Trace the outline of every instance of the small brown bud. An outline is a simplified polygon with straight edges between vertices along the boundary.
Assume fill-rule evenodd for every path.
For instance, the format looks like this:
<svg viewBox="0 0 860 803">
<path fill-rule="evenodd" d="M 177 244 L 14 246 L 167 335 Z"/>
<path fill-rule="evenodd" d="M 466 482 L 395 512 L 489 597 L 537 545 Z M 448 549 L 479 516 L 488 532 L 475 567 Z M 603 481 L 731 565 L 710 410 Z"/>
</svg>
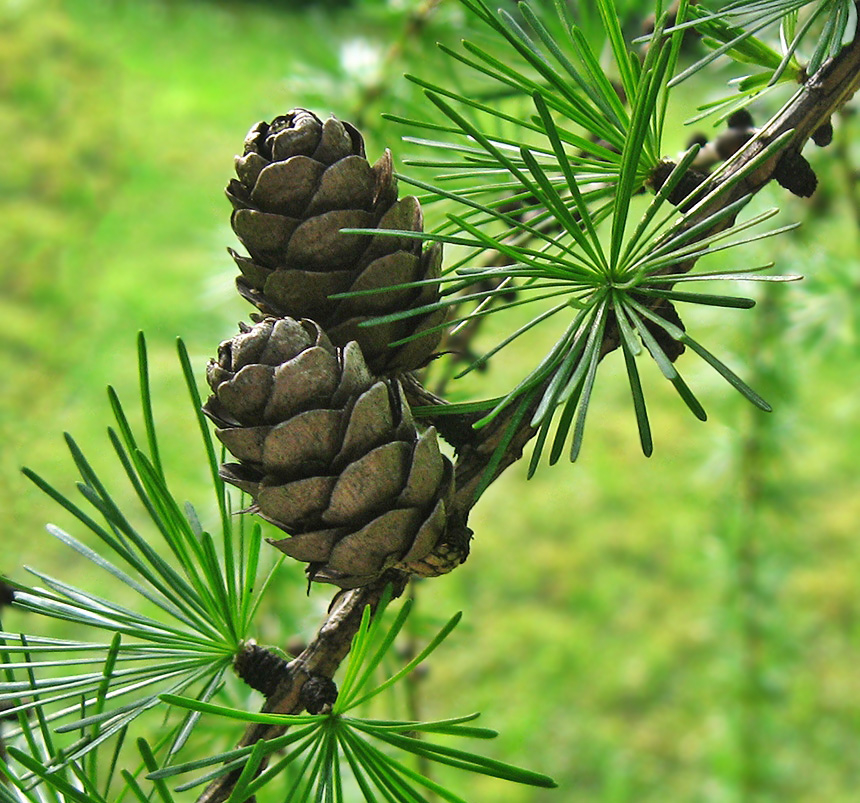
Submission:
<svg viewBox="0 0 860 803">
<path fill-rule="evenodd" d="M 689 169 L 684 174 L 678 183 L 666 197 L 669 202 L 679 207 L 682 212 L 687 212 L 696 201 L 681 205 L 683 201 L 701 185 L 708 176 L 695 170 Z M 657 193 L 661 189 L 675 168 L 677 163 L 669 160 L 663 160 L 653 170 L 647 182 Z"/>
<path fill-rule="evenodd" d="M 332 706 L 337 699 L 338 693 L 337 687 L 332 679 L 321 675 L 313 675 L 303 685 L 300 692 L 300 701 L 308 712 L 313 715 L 319 714 L 326 708 Z"/>
<path fill-rule="evenodd" d="M 747 128 L 739 128 L 731 127 L 718 137 L 715 142 L 718 157 L 722 160 L 727 160 L 740 150 L 755 134 L 754 130 Z"/>
<path fill-rule="evenodd" d="M 13 588 L 0 579 L 0 608 L 7 605 L 11 605 L 14 600 L 14 592 Z"/>
<path fill-rule="evenodd" d="M 727 119 L 726 122 L 728 128 L 746 129 L 754 127 L 753 117 L 747 108 L 741 108 L 732 113 Z"/>
<path fill-rule="evenodd" d="M 816 129 L 812 134 L 812 139 L 815 144 L 820 147 L 825 147 L 832 143 L 834 130 L 831 120 L 829 119 Z"/>
<path fill-rule="evenodd" d="M 280 682 L 287 673 L 287 662 L 277 654 L 256 644 L 252 639 L 244 644 L 242 650 L 234 657 L 234 669 L 237 675 L 252 688 L 268 697 L 273 694 Z"/>
<path fill-rule="evenodd" d="M 810 164 L 799 152 L 787 152 L 780 158 L 773 175 L 777 182 L 783 187 L 799 197 L 810 197 L 815 191 L 817 184 L 817 178 Z"/>
<path fill-rule="evenodd" d="M 644 324 L 657 343 L 671 361 L 674 362 L 685 350 L 685 345 L 671 337 L 661 326 L 650 320 L 645 319 Z M 668 322 L 673 324 L 682 330 L 686 329 L 675 307 L 670 301 L 662 299 L 653 311 Z"/>
</svg>

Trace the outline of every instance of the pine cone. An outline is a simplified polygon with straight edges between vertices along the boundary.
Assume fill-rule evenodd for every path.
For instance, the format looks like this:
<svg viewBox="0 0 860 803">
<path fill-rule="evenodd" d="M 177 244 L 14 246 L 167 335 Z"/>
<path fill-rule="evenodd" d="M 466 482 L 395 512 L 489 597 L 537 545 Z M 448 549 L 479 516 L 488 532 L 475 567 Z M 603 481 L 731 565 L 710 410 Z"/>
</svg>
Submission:
<svg viewBox="0 0 860 803">
<path fill-rule="evenodd" d="M 366 159 L 363 138 L 354 127 L 331 116 L 325 123 L 308 110 L 296 109 L 270 122 L 256 124 L 245 138 L 244 155 L 235 159 L 237 176 L 225 190 L 234 207 L 231 223 L 236 234 L 250 254 L 249 258 L 230 251 L 242 274 L 236 279 L 239 292 L 265 314 L 317 320 L 338 347 L 357 340 L 369 366 L 377 374 L 413 369 L 425 364 L 442 335 L 440 331 L 391 349 L 389 343 L 443 323 L 444 310 L 390 324 L 359 328 L 361 322 L 389 313 L 433 303 L 440 296 L 437 283 L 339 300 L 330 299 L 331 294 L 371 290 L 440 276 L 442 250 L 437 244 L 423 251 L 421 239 L 340 233 L 342 228 L 376 228 L 423 232 L 423 217 L 419 201 L 410 195 L 399 200 L 389 150 L 372 167 Z"/>
<path fill-rule="evenodd" d="M 203 408 L 219 427 L 215 434 L 240 462 L 221 466 L 222 479 L 248 492 L 255 501 L 251 509 L 292 536 L 269 542 L 293 558 L 309 563 L 309 577 L 351 589 L 369 583 L 390 567 L 426 575 L 445 573 L 464 559 L 442 543 L 446 525 L 446 506 L 453 489 L 453 466 L 440 452 L 436 432 L 432 427 L 419 436 L 399 381 L 372 377 L 355 341 L 336 349 L 314 321 L 268 318 L 220 345 L 217 361 L 210 361 L 206 375 L 214 393 Z"/>
</svg>

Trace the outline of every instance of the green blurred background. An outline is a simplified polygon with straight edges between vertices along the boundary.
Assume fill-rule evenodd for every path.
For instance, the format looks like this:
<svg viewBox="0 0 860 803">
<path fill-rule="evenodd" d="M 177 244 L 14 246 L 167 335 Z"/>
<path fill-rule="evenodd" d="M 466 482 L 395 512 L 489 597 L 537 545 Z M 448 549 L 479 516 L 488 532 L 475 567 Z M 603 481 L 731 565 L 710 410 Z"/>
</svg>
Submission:
<svg viewBox="0 0 860 803">
<path fill-rule="evenodd" d="M 524 466 L 514 466 L 491 488 L 473 513 L 473 554 L 461 570 L 417 588 L 418 608 L 429 624 L 463 608 L 466 621 L 434 659 L 419 687 L 420 715 L 431 718 L 482 710 L 484 723 L 501 731 L 491 754 L 553 775 L 562 789 L 539 791 L 453 775 L 442 778 L 469 801 L 855 801 L 860 799 L 860 518 L 857 308 L 860 277 L 853 118 L 838 119 L 836 145 L 810 155 L 824 186 L 808 203 L 768 189 L 757 208 L 778 203 L 786 220 L 805 220 L 799 233 L 746 250 L 748 265 L 775 259 L 781 271 L 805 273 L 806 281 L 758 293 L 759 306 L 752 312 L 693 310 L 688 319 L 776 408 L 770 417 L 754 410 L 706 368 L 687 355 L 680 363 L 712 417 L 705 425 L 694 420 L 652 370 L 646 378 L 657 445 L 650 461 L 640 455 L 628 393 L 617 353 L 604 362 L 581 461 L 541 471 L 527 485 Z M 93 589 L 103 580 L 43 532 L 47 520 L 81 531 L 20 475 L 26 463 L 71 493 L 74 473 L 60 433 L 71 430 L 97 466 L 115 472 L 106 445 L 108 382 L 133 406 L 136 393 L 135 334 L 146 331 L 165 460 L 180 498 L 205 498 L 205 468 L 197 452 L 175 354 L 175 338 L 182 335 L 199 370 L 250 309 L 233 290 L 234 267 L 224 248 L 235 243 L 223 190 L 249 125 L 301 104 L 363 125 L 371 160 L 387 145 L 400 155 L 402 128 L 381 122 L 380 112 L 412 113 L 421 100 L 401 74 L 435 70 L 433 41 L 457 42 L 468 22 L 455 0 L 330 3 L 0 0 L 0 443 L 0 569 L 24 580 L 25 563 Z M 299 567 L 287 567 L 261 619 L 261 641 L 311 633 L 331 594 L 322 588 L 305 599 Z M 519 377 L 534 345 L 523 345 L 461 391 L 489 393 Z M 646 15 L 645 3 L 623 4 L 631 26 Z M 14 611 L 5 624 L 14 628 L 37 628 Z M 501 321 L 485 337 L 492 344 L 509 324 Z M 673 148 L 688 136 L 679 126 Z"/>
</svg>

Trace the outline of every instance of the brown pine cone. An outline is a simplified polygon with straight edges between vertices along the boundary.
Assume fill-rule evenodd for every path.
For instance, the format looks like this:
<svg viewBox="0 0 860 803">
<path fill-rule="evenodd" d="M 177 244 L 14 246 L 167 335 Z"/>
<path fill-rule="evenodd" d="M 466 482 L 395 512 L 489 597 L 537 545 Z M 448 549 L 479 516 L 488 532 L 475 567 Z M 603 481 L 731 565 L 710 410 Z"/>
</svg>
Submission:
<svg viewBox="0 0 860 803">
<path fill-rule="evenodd" d="M 312 318 L 324 328 L 335 345 L 344 346 L 353 339 L 359 343 L 369 366 L 377 375 L 418 368 L 428 360 L 441 337 L 440 331 L 391 349 L 389 343 L 441 324 L 445 316 L 444 310 L 374 327 L 358 327 L 362 322 L 391 313 L 431 304 L 440 297 L 437 283 L 343 299 L 330 299 L 333 294 L 369 290 L 440 277 L 442 249 L 436 245 L 423 250 L 420 238 L 342 233 L 343 228 L 376 228 L 423 232 L 423 217 L 419 201 L 410 195 L 399 200 L 389 150 L 372 167 L 365 157 L 364 139 L 355 127 L 331 117 L 324 122 L 308 110 L 296 109 L 270 122 L 257 123 L 246 137 L 243 156 L 235 158 L 237 178 L 230 181 L 226 192 L 234 208 L 231 225 L 251 258 L 230 251 L 242 274 L 236 279 L 240 293 L 266 315 Z"/>
<path fill-rule="evenodd" d="M 432 427 L 419 435 L 399 381 L 372 377 L 355 341 L 336 349 L 314 321 L 268 318 L 220 345 L 218 359 L 210 362 L 206 375 L 213 392 L 203 410 L 218 424 L 217 436 L 240 462 L 222 466 L 222 478 L 252 495 L 254 511 L 291 535 L 269 542 L 292 557 L 309 563 L 309 577 L 351 589 L 369 583 L 389 568 L 426 575 L 445 573 L 466 557 L 445 544 L 446 508 L 453 489 L 453 466 L 440 452 L 436 432 Z"/>
</svg>

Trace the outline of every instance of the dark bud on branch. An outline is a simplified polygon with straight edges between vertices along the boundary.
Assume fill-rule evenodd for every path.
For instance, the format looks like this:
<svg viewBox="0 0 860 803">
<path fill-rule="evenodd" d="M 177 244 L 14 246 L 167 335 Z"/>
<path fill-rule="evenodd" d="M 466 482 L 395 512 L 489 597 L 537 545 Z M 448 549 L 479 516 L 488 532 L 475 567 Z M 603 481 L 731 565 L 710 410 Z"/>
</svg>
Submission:
<svg viewBox="0 0 860 803">
<path fill-rule="evenodd" d="M 685 350 L 684 344 L 671 337 L 666 330 L 651 320 L 645 320 L 644 324 L 671 362 L 675 362 Z M 669 301 L 664 299 L 653 309 L 656 314 L 668 322 L 673 324 L 682 330 L 686 329 L 674 305 Z"/>
<path fill-rule="evenodd" d="M 701 170 L 708 170 L 719 162 L 728 160 L 746 145 L 757 133 L 752 116 L 746 108 L 734 111 L 726 120 L 727 128 L 723 131 L 710 142 L 701 135 L 697 135 L 688 142 L 688 148 L 695 144 L 699 144 L 701 148 L 694 161 L 693 166 Z"/>
<path fill-rule="evenodd" d="M 715 141 L 716 153 L 720 160 L 727 160 L 740 150 L 755 134 L 754 129 L 750 128 L 730 127 L 727 131 L 720 135 Z"/>
<path fill-rule="evenodd" d="M 727 127 L 730 129 L 748 129 L 754 127 L 753 117 L 747 108 L 741 108 L 732 113 L 726 120 Z"/>
<path fill-rule="evenodd" d="M 256 644 L 252 641 L 247 641 L 234 660 L 234 669 L 237 675 L 252 688 L 268 697 L 272 695 L 281 681 L 288 673 L 287 662 L 277 654 Z"/>
<path fill-rule="evenodd" d="M 14 600 L 14 592 L 13 588 L 0 579 L 0 608 L 12 604 Z"/>
<path fill-rule="evenodd" d="M 0 701 L 0 721 L 7 722 L 18 722 L 18 717 L 17 712 L 11 713 L 7 713 L 16 706 L 16 703 L 7 700 L 5 701 Z"/>
<path fill-rule="evenodd" d="M 834 130 L 831 120 L 828 119 L 825 123 L 818 127 L 813 133 L 811 138 L 816 145 L 820 147 L 825 147 L 832 143 Z"/>
<path fill-rule="evenodd" d="M 300 693 L 300 701 L 308 712 L 313 715 L 319 714 L 334 704 L 338 695 L 338 691 L 336 685 L 332 679 L 321 675 L 313 675 L 303 686 Z"/>
<path fill-rule="evenodd" d="M 667 194 L 667 200 L 674 205 L 679 207 L 680 211 L 685 212 L 696 202 L 697 198 L 685 204 L 681 203 L 702 184 L 707 177 L 704 173 L 690 169 L 681 178 L 674 188 Z M 655 193 L 661 189 L 676 166 L 675 162 L 668 160 L 663 160 L 655 167 L 646 183 L 652 188 Z"/>
<path fill-rule="evenodd" d="M 780 185 L 799 197 L 810 197 L 815 191 L 817 184 L 817 178 L 810 164 L 799 152 L 786 152 L 780 159 L 774 172 L 773 176 Z"/>
<path fill-rule="evenodd" d="M 456 453 L 474 442 L 476 437 L 476 430 L 472 428 L 473 423 L 480 419 L 480 414 L 447 415 L 428 416 L 427 420 L 435 427 L 444 440 L 454 448 Z"/>
</svg>

